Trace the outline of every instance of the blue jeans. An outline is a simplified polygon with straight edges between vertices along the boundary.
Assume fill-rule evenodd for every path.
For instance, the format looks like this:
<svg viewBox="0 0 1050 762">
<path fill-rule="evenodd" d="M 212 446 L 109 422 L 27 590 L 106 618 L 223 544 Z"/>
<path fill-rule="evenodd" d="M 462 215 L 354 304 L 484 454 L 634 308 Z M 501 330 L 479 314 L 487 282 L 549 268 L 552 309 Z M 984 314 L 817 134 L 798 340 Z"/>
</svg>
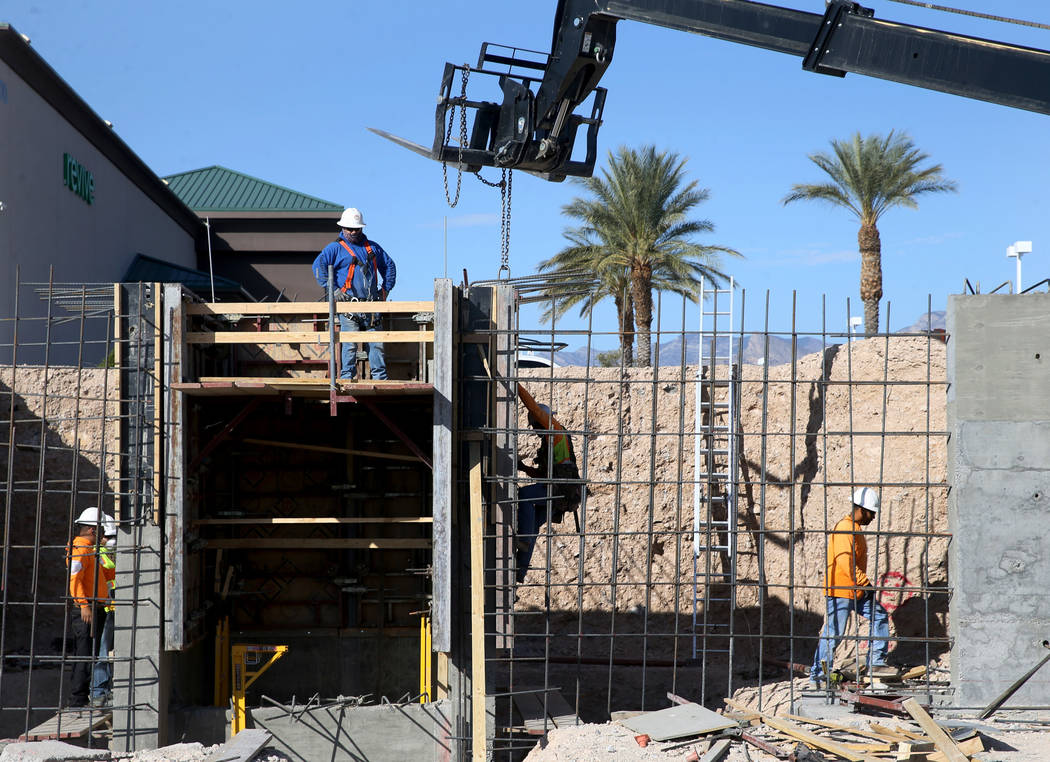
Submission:
<svg viewBox="0 0 1050 762">
<path fill-rule="evenodd" d="M 873 592 L 868 592 L 858 599 L 833 597 L 826 598 L 826 622 L 820 637 L 810 672 L 811 679 L 820 680 L 824 677 L 821 665 L 822 661 L 831 667 L 834 652 L 845 631 L 850 611 L 855 612 L 869 621 L 870 629 L 868 644 L 868 657 L 869 667 L 885 665 L 888 647 L 889 629 L 887 611 L 875 600 Z"/>
<path fill-rule="evenodd" d="M 384 346 L 382 342 L 367 342 L 365 346 L 368 352 L 369 361 L 372 379 L 381 380 L 387 379 L 384 352 Z M 357 349 L 356 342 L 345 341 L 341 343 L 341 365 L 339 377 L 343 379 L 355 379 L 357 370 Z M 378 331 L 382 326 L 377 319 L 370 327 L 364 327 L 365 323 L 353 314 L 338 314 L 341 331 Z"/>
<path fill-rule="evenodd" d="M 112 691 L 112 665 L 109 660 L 109 654 L 113 647 L 114 627 L 114 611 L 109 611 L 105 613 L 96 661 L 93 667 L 90 691 L 90 698 L 101 698 L 107 696 Z"/>
<path fill-rule="evenodd" d="M 539 534 L 540 530 L 547 520 L 548 514 L 547 484 L 533 483 L 518 489 L 519 499 L 517 521 L 517 534 L 515 544 L 516 578 L 519 583 L 524 581 Z"/>
</svg>

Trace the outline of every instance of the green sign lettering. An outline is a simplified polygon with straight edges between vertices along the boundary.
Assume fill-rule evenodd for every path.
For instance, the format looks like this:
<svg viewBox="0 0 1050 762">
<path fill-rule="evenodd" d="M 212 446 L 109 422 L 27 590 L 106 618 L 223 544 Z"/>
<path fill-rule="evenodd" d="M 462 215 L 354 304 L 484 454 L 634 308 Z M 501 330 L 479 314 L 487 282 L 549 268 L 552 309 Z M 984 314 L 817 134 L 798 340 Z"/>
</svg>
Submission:
<svg viewBox="0 0 1050 762">
<path fill-rule="evenodd" d="M 94 175 L 69 154 L 65 152 L 63 162 L 63 179 L 64 185 L 90 205 L 94 200 Z"/>
</svg>

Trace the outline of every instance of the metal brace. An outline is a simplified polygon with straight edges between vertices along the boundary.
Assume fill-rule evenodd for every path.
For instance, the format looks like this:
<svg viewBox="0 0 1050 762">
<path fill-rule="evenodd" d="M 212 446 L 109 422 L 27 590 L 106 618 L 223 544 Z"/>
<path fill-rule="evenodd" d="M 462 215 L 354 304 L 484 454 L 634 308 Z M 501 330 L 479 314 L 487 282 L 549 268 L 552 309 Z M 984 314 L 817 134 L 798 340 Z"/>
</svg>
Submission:
<svg viewBox="0 0 1050 762">
<path fill-rule="evenodd" d="M 874 17 L 874 10 L 863 7 L 858 3 L 847 0 L 829 0 L 817 35 L 803 60 L 802 66 L 805 70 L 839 77 L 845 77 L 846 71 L 824 66 L 820 63 L 830 49 L 831 39 L 834 33 L 841 25 L 843 16 L 852 15 L 869 18 Z"/>
</svg>

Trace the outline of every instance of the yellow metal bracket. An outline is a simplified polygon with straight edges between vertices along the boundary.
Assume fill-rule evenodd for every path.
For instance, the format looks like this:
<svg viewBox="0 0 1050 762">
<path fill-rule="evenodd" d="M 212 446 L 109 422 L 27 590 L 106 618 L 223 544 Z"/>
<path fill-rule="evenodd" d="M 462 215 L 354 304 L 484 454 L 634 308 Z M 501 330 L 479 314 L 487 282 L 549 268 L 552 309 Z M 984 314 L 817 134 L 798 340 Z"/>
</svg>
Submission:
<svg viewBox="0 0 1050 762">
<path fill-rule="evenodd" d="M 431 654 L 432 642 L 431 621 L 429 616 L 422 616 L 420 630 L 420 662 L 419 677 L 420 703 L 426 703 L 433 700 L 432 691 L 432 667 Z"/>
<path fill-rule="evenodd" d="M 282 645 L 236 644 L 232 646 L 232 700 L 231 737 L 245 728 L 246 720 L 245 695 L 247 688 L 273 664 L 287 652 L 289 647 Z M 270 655 L 264 662 L 265 654 Z"/>
</svg>

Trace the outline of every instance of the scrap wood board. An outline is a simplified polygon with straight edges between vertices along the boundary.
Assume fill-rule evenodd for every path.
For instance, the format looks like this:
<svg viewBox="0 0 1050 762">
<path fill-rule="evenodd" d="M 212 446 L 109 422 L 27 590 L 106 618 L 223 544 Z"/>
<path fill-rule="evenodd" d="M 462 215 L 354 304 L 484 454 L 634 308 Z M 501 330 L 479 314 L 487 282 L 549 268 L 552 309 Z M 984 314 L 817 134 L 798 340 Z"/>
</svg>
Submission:
<svg viewBox="0 0 1050 762">
<path fill-rule="evenodd" d="M 35 727 L 19 737 L 19 741 L 29 741 L 52 740 L 81 737 L 108 724 L 112 715 L 110 711 L 82 709 L 84 710 L 63 710 L 50 719 Z"/>
<path fill-rule="evenodd" d="M 646 713 L 620 722 L 637 735 L 646 734 L 654 741 L 664 741 L 737 727 L 738 723 L 697 704 L 682 704 L 665 709 Z"/>
<path fill-rule="evenodd" d="M 544 711 L 543 691 L 516 694 L 512 697 L 515 708 L 521 716 L 527 733 L 531 735 L 543 735 L 545 731 L 555 727 L 560 728 L 583 724 L 559 690 L 551 689 L 546 692 L 546 711 Z"/>
</svg>

